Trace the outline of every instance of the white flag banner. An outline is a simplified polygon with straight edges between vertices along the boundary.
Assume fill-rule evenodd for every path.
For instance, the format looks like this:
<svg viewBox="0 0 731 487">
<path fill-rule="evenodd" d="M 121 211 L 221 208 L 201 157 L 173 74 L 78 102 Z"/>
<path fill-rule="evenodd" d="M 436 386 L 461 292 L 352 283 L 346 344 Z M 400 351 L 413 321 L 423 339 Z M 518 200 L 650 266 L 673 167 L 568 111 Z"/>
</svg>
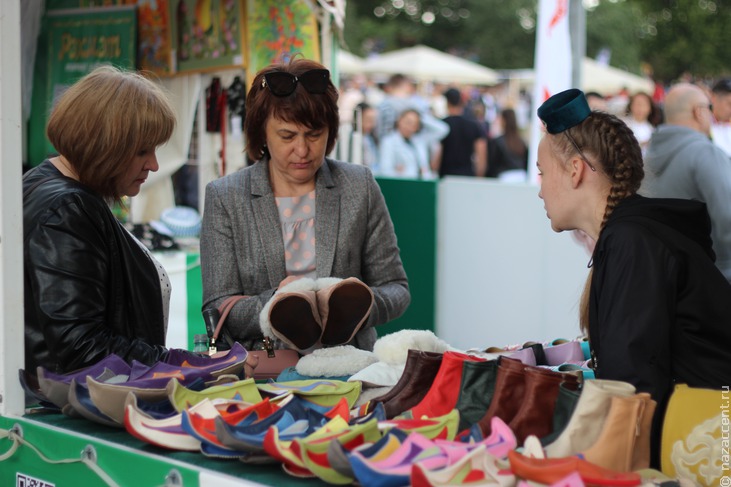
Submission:
<svg viewBox="0 0 731 487">
<path fill-rule="evenodd" d="M 531 116 L 529 162 L 529 182 L 538 183 L 538 173 L 535 164 L 537 157 L 537 150 L 543 129 L 537 114 L 537 108 L 549 97 L 564 90 L 571 88 L 572 70 L 572 59 L 569 23 L 569 0 L 540 0 L 539 6 L 534 69 L 533 103 Z"/>
</svg>

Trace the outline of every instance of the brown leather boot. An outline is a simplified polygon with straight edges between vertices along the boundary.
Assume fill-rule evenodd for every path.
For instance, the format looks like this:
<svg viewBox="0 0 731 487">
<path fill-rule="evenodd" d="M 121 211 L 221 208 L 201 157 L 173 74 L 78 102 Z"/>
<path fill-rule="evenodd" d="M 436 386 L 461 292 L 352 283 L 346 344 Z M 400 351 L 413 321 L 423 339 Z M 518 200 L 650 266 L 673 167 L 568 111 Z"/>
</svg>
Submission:
<svg viewBox="0 0 731 487">
<path fill-rule="evenodd" d="M 369 401 L 374 405 L 379 402 L 383 403 L 387 418 L 391 419 L 418 404 L 426 395 L 439 371 L 443 358 L 442 353 L 408 349 L 404 371 L 399 380 L 388 393 Z"/>
<path fill-rule="evenodd" d="M 567 387 L 573 390 L 578 389 L 578 378 L 574 375 L 557 372 L 537 367 L 525 366 L 525 394 L 521 405 L 515 416 L 509 424 L 516 437 L 518 444 L 522 444 L 526 437 L 531 434 L 540 438 L 551 433 L 553 416 L 560 385 L 563 383 Z"/>
<path fill-rule="evenodd" d="M 512 420 L 519 409 L 524 398 L 525 384 L 525 374 L 524 370 L 526 366 L 520 361 L 508 358 L 503 356 L 499 358 L 494 395 L 486 414 L 477 422 L 485 438 L 491 433 L 491 420 L 493 416 L 497 416 L 507 424 Z"/>
</svg>

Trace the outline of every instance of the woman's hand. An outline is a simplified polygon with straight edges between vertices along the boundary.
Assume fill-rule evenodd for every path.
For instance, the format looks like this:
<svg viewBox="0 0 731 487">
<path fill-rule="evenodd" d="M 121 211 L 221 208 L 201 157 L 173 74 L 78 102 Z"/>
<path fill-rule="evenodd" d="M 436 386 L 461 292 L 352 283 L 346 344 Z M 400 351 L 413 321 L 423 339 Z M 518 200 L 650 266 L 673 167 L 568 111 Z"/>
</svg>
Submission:
<svg viewBox="0 0 731 487">
<path fill-rule="evenodd" d="M 259 359 L 256 355 L 248 354 L 244 366 L 245 378 L 249 378 L 253 377 L 254 371 L 258 364 Z"/>
</svg>

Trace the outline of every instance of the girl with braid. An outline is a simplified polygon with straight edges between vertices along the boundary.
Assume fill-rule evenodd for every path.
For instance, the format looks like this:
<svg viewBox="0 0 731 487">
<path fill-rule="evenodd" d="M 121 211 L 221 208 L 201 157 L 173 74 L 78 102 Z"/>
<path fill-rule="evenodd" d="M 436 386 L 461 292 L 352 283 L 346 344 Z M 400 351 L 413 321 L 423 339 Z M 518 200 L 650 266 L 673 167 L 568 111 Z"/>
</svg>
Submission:
<svg viewBox="0 0 731 487">
<path fill-rule="evenodd" d="M 709 216 L 704 203 L 688 200 L 647 198 L 637 195 L 644 173 L 640 146 L 629 127 L 614 115 L 590 110 L 582 91 L 574 89 L 555 94 L 537 110 L 547 132 L 539 144 L 537 163 L 541 177 L 540 196 L 554 231 L 582 230 L 597 242 L 589 265 L 591 269 L 580 305 L 580 324 L 590 341 L 596 377 L 630 382 L 641 392 L 648 392 L 657 403 L 653 432 L 653 464 L 657 465 L 659 431 L 667 402 L 677 383 L 692 387 L 719 390 L 731 382 L 731 286 L 714 264 Z"/>
</svg>

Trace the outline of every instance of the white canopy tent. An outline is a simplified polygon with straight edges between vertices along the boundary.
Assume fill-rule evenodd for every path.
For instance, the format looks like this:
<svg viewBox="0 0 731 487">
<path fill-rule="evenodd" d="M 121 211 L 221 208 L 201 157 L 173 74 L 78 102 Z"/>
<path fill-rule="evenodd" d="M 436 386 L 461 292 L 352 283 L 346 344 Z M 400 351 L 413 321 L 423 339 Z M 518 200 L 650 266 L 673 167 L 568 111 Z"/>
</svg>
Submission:
<svg viewBox="0 0 731 487">
<path fill-rule="evenodd" d="M 654 90 L 653 81 L 626 71 L 600 63 L 590 58 L 584 58 L 582 65 L 582 78 L 581 89 L 586 92 L 595 91 L 607 97 L 615 95 L 625 88 L 631 93 L 642 91 L 652 94 Z M 520 70 L 511 70 L 503 72 L 503 79 L 507 79 L 514 91 L 532 86 L 534 78 L 534 73 L 532 69 L 524 69 Z"/>
<path fill-rule="evenodd" d="M 340 49 L 337 54 L 337 61 L 340 73 L 350 75 L 354 75 L 363 73 L 363 66 L 366 60 L 349 52 Z"/>
<path fill-rule="evenodd" d="M 418 82 L 457 83 L 479 85 L 493 85 L 499 82 L 499 74 L 495 71 L 479 64 L 437 50 L 423 45 L 392 51 L 367 59 L 362 63 L 360 73 L 378 75 L 387 75 L 399 73 L 408 75 Z"/>
<path fill-rule="evenodd" d="M 631 94 L 642 91 L 652 95 L 654 88 L 653 81 L 626 71 L 600 63 L 590 58 L 584 58 L 582 66 L 582 87 L 584 91 L 596 91 L 606 96 L 615 94 L 625 87 Z"/>
</svg>

